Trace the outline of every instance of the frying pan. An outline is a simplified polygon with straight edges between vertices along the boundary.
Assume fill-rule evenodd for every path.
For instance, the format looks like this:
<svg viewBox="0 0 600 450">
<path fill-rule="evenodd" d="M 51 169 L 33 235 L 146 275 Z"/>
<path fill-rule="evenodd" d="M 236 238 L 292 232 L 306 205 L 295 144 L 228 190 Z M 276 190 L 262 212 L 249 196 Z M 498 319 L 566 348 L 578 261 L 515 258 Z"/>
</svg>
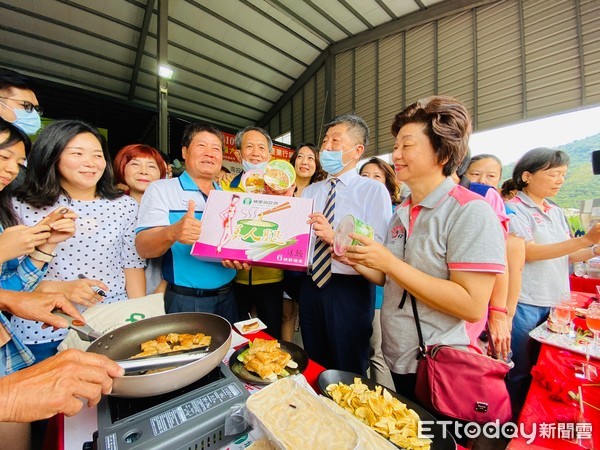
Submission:
<svg viewBox="0 0 600 450">
<path fill-rule="evenodd" d="M 217 315 L 198 312 L 188 312 L 163 315 L 128 324 L 97 337 L 88 348 L 87 352 L 102 354 L 113 360 L 127 359 L 140 352 L 140 344 L 163 334 L 176 333 L 189 333 L 193 334 L 201 332 L 211 337 L 210 353 L 202 359 L 168 370 L 151 374 L 129 375 L 113 379 L 113 389 L 110 395 L 122 397 L 147 397 L 163 394 L 183 387 L 203 377 L 219 365 L 230 347 L 231 335 L 231 326 L 227 320 Z"/>
</svg>

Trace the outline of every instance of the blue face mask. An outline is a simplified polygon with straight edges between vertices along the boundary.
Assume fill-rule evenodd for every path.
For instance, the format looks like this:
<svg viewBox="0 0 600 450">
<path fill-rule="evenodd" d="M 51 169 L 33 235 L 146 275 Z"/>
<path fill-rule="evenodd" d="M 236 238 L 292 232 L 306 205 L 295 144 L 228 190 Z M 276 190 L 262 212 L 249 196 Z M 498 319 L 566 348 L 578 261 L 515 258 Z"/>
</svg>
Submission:
<svg viewBox="0 0 600 450">
<path fill-rule="evenodd" d="M 345 151 L 321 150 L 320 155 L 320 162 L 322 167 L 327 173 L 331 175 L 335 175 L 341 172 L 346 166 L 352 162 L 352 160 L 347 162 L 345 165 L 343 162 L 343 155 L 348 152 L 354 150 L 355 146 L 350 149 Z"/>
<path fill-rule="evenodd" d="M 13 111 L 16 117 L 15 121 L 11 123 L 16 126 L 28 135 L 34 135 L 41 127 L 41 119 L 37 111 L 33 110 L 30 112 L 28 112 L 24 109 L 14 109 L 3 103 L 5 107 Z"/>
<path fill-rule="evenodd" d="M 268 161 L 263 162 L 255 164 L 245 160 L 242 160 L 243 172 L 247 172 L 251 170 L 257 170 L 264 171 L 268 162 Z"/>
</svg>

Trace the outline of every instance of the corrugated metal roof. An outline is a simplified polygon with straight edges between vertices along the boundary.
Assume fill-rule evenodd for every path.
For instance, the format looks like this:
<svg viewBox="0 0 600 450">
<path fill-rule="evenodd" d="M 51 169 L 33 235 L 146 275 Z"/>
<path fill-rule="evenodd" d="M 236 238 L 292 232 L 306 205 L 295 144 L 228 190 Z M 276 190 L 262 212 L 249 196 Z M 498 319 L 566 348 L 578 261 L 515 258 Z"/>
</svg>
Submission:
<svg viewBox="0 0 600 450">
<path fill-rule="evenodd" d="M 208 121 L 227 128 L 236 129 L 261 120 L 321 54 L 328 47 L 398 20 L 411 13 L 425 11 L 439 0 L 170 0 L 168 11 L 168 62 L 175 72 L 169 84 L 169 111 Z M 44 79 L 75 86 L 150 106 L 156 104 L 157 38 L 158 0 L 10 0 L 0 2 L 0 35 L 1 65 Z"/>
</svg>

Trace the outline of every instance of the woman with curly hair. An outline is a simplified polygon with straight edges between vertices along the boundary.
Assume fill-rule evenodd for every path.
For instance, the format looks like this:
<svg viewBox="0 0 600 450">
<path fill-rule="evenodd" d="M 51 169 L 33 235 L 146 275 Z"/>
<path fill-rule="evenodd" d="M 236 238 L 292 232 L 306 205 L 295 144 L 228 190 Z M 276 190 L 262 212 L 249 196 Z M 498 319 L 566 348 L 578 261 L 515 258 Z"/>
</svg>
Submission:
<svg viewBox="0 0 600 450">
<path fill-rule="evenodd" d="M 378 285 L 385 285 L 381 317 L 383 354 L 398 393 L 415 401 L 416 374 L 419 350 L 419 340 L 411 304 L 414 300 L 426 345 L 444 344 L 467 348 L 470 342 L 464 323 L 478 321 L 484 316 L 496 275 L 504 270 L 504 238 L 494 212 L 482 197 L 456 184 L 451 176 L 465 157 L 471 129 L 470 117 L 465 107 L 456 99 L 444 96 L 433 96 L 413 103 L 395 117 L 391 131 L 396 138 L 392 158 L 398 180 L 407 184 L 412 192 L 397 208 L 390 223 L 384 245 L 363 236 L 350 234 L 362 244 L 347 247 L 346 257 L 356 270 Z"/>
</svg>

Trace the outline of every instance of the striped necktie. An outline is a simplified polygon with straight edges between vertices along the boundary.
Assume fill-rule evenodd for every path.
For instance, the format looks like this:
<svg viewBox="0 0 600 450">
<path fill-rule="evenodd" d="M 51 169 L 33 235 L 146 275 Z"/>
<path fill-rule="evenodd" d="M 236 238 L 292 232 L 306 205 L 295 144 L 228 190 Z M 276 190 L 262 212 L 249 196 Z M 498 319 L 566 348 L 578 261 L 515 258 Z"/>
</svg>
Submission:
<svg viewBox="0 0 600 450">
<path fill-rule="evenodd" d="M 324 287 L 331 277 L 331 256 L 329 248 L 330 246 L 319 238 L 317 238 L 312 269 L 312 278 L 319 288 Z M 335 199 L 335 189 L 336 185 L 339 180 L 336 178 L 330 178 L 331 186 L 325 205 L 323 213 L 328 222 L 332 224 L 334 219 Z"/>
</svg>

